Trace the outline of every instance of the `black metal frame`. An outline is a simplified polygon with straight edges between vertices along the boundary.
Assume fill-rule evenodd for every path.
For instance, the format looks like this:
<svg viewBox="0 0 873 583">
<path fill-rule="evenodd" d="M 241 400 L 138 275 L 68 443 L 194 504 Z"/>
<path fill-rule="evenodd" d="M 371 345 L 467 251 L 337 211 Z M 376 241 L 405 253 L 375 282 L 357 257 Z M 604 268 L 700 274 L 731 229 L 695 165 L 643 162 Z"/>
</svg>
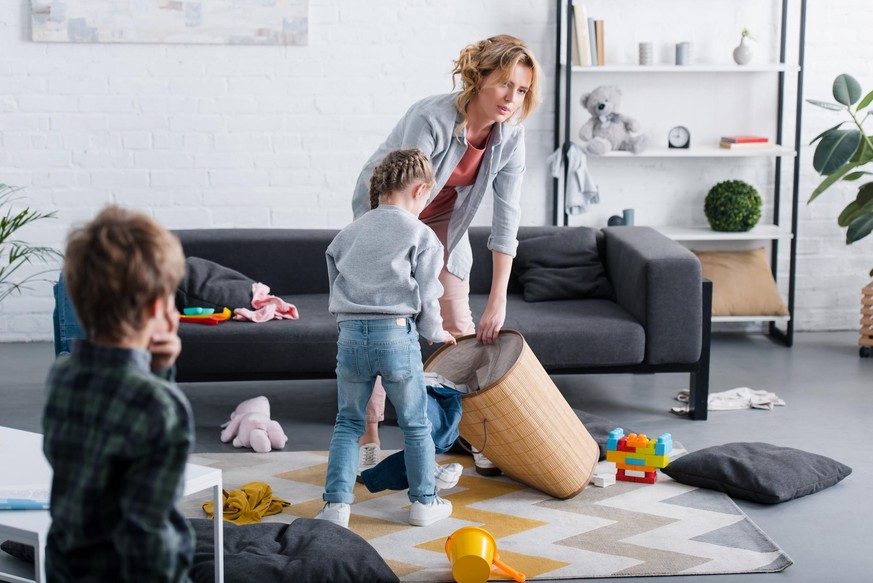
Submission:
<svg viewBox="0 0 873 583">
<path fill-rule="evenodd" d="M 780 341 L 789 347 L 793 345 L 795 324 L 795 292 L 799 188 L 803 74 L 805 50 L 806 16 L 807 0 L 800 0 L 798 51 L 798 71 L 797 75 L 793 178 L 791 208 L 791 229 L 787 302 L 789 319 L 783 332 L 774 320 L 769 323 L 768 330 L 770 337 Z M 564 164 L 563 186 L 566 191 L 567 177 L 567 155 L 570 145 L 570 110 L 572 71 L 573 0 L 566 0 L 566 27 L 562 26 L 562 5 L 565 0 L 556 0 L 557 23 L 555 77 L 555 111 L 554 150 L 561 148 Z M 776 142 L 782 144 L 783 131 L 785 92 L 785 71 L 780 71 L 778 77 L 778 92 Z M 567 226 L 570 219 L 562 207 L 559 179 L 553 178 L 553 224 Z M 782 156 L 775 157 L 774 202 L 774 225 L 780 225 Z M 780 43 L 780 64 L 786 64 L 787 50 L 789 0 L 782 0 Z M 774 238 L 771 243 L 771 268 L 773 276 L 777 281 L 779 240 Z M 564 30 L 565 50 L 564 60 L 565 66 L 561 66 L 561 35 Z M 563 125 L 563 142 L 560 136 Z M 562 111 L 562 88 L 564 106 Z M 561 83 L 563 73 L 563 88 Z"/>
</svg>

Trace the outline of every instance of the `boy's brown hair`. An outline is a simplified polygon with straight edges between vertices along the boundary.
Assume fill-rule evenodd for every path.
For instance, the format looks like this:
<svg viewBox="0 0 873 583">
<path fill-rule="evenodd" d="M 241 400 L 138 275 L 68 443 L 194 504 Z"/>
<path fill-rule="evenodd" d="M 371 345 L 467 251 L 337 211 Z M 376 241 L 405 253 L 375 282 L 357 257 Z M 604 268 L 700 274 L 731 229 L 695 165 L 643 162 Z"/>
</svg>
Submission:
<svg viewBox="0 0 873 583">
<path fill-rule="evenodd" d="M 145 324 L 148 306 L 158 298 L 166 298 L 176 289 L 184 274 L 185 260 L 180 241 L 146 214 L 136 211 L 109 205 L 90 222 L 72 231 L 68 238 L 63 272 L 66 287 L 88 338 L 109 342 L 118 342 L 140 331 Z"/>
</svg>

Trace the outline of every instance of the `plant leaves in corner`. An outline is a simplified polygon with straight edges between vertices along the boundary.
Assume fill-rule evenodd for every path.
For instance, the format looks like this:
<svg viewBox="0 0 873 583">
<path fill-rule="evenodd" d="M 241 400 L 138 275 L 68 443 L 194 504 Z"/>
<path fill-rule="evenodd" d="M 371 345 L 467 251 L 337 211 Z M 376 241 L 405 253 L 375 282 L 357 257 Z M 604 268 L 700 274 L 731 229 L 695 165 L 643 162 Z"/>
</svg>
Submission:
<svg viewBox="0 0 873 583">
<path fill-rule="evenodd" d="M 833 96 L 836 101 L 844 105 L 849 106 L 857 102 L 861 97 L 861 87 L 857 80 L 847 74 L 841 74 L 834 80 L 833 87 Z"/>
<path fill-rule="evenodd" d="M 856 199 L 848 204 L 843 210 L 839 216 L 838 223 L 841 227 L 845 227 L 861 216 L 868 214 L 873 214 L 873 183 L 867 183 L 860 187 Z"/>
<path fill-rule="evenodd" d="M 869 235 L 873 227 L 873 213 L 870 213 L 857 218 L 849 224 L 846 236 L 846 245 L 851 244 Z"/>
<path fill-rule="evenodd" d="M 842 106 L 828 102 L 818 100 L 808 99 L 806 101 L 811 104 L 833 111 L 841 111 L 844 109 Z"/>
<path fill-rule="evenodd" d="M 826 134 L 817 146 L 814 154 L 813 163 L 815 170 L 824 175 L 830 175 L 839 169 L 851 159 L 861 141 L 861 133 L 857 130 L 835 130 Z"/>
</svg>

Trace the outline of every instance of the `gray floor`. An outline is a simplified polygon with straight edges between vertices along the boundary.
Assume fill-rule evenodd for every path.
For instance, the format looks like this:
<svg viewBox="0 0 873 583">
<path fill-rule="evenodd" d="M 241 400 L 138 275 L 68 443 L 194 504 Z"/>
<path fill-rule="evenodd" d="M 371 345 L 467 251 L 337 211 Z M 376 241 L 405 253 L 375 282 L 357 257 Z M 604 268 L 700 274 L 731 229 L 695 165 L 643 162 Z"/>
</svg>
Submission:
<svg viewBox="0 0 873 583">
<path fill-rule="evenodd" d="M 873 418 L 873 359 L 858 358 L 857 333 L 799 333 L 791 350 L 758 335 L 722 334 L 713 338 L 711 391 L 715 392 L 743 386 L 773 391 L 788 403 L 772 411 L 749 410 L 711 413 L 708 422 L 694 422 L 668 413 L 677 391 L 687 386 L 687 375 L 607 375 L 554 377 L 572 407 L 595 413 L 650 435 L 669 432 L 690 450 L 735 441 L 762 441 L 830 456 L 853 467 L 854 473 L 835 487 L 801 499 L 777 505 L 761 505 L 738 500 L 739 505 L 796 563 L 781 574 L 697 577 L 693 580 L 815 582 L 833 580 L 849 582 L 871 581 L 870 526 L 873 516 L 869 484 L 873 483 L 870 422 Z M 240 400 L 262 394 L 269 397 L 274 415 L 290 437 L 287 449 L 327 449 L 336 407 L 333 381 L 299 381 L 262 383 L 198 384 L 182 386 L 192 403 L 197 422 L 197 452 L 232 451 L 232 447 L 218 442 L 219 427 Z M 44 377 L 54 355 L 50 343 L 0 344 L 0 425 L 39 432 Z M 382 430 L 383 448 L 401 447 L 402 438 L 397 426 L 385 425 Z M 634 581 L 663 581 L 663 578 L 641 578 Z"/>
</svg>

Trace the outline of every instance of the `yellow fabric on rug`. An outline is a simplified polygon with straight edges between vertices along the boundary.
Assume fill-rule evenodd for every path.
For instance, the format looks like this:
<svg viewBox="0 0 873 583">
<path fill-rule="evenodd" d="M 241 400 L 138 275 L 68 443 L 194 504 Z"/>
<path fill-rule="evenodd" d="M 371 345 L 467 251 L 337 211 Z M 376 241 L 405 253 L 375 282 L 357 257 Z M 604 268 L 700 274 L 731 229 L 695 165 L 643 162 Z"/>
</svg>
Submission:
<svg viewBox="0 0 873 583">
<path fill-rule="evenodd" d="M 263 482 L 251 482 L 238 489 L 233 489 L 229 492 L 223 490 L 223 519 L 238 525 L 257 523 L 265 516 L 274 515 L 280 513 L 283 507 L 288 506 L 289 502 L 273 495 L 271 487 Z M 214 504 L 211 500 L 202 505 L 203 510 L 207 513 L 209 519 L 214 518 Z"/>
</svg>

